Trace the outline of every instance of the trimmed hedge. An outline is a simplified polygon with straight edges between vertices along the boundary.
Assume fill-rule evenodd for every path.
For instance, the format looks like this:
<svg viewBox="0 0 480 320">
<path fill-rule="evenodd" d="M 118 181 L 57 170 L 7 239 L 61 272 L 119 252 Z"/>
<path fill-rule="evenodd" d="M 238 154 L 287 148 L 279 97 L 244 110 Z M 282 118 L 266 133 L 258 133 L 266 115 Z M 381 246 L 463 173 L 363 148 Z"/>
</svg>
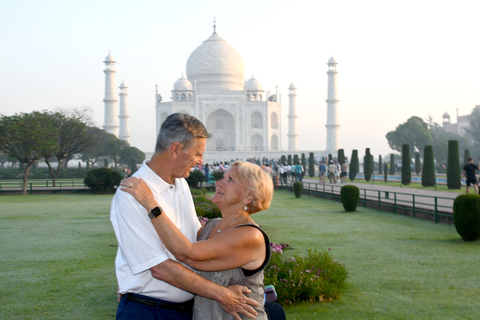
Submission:
<svg viewBox="0 0 480 320">
<path fill-rule="evenodd" d="M 112 169 L 108 168 L 99 168 L 88 171 L 84 179 L 84 184 L 91 189 L 92 192 L 96 194 L 114 193 L 117 187 L 120 183 L 124 176 L 117 170 Z"/>
<path fill-rule="evenodd" d="M 303 188 L 303 183 L 298 181 L 296 182 L 295 182 L 293 186 L 294 188 L 295 197 L 298 198 L 300 198 L 302 194 Z"/>
<path fill-rule="evenodd" d="M 360 192 L 358 187 L 353 185 L 346 185 L 341 188 L 341 198 L 342 204 L 345 210 L 345 211 L 350 212 L 356 211 L 356 208 L 358 204 L 359 200 L 359 196 Z"/>
<path fill-rule="evenodd" d="M 457 140 L 448 140 L 448 149 L 447 172 L 447 185 L 448 189 L 461 189 L 461 174 L 460 170 L 459 151 L 459 144 Z"/>
<path fill-rule="evenodd" d="M 401 183 L 404 185 L 409 185 L 411 182 L 411 170 L 410 149 L 410 145 L 406 144 L 405 143 L 402 147 L 402 160 L 401 179 Z"/>
<path fill-rule="evenodd" d="M 433 147 L 432 145 L 428 145 L 424 147 L 424 157 L 422 175 L 422 186 L 427 187 L 431 187 L 435 185 L 435 169 L 434 160 Z"/>
<path fill-rule="evenodd" d="M 454 223 L 457 231 L 461 237 L 465 241 L 477 241 L 480 237 L 480 195 L 474 194 L 464 194 L 457 197 L 454 202 Z"/>
</svg>

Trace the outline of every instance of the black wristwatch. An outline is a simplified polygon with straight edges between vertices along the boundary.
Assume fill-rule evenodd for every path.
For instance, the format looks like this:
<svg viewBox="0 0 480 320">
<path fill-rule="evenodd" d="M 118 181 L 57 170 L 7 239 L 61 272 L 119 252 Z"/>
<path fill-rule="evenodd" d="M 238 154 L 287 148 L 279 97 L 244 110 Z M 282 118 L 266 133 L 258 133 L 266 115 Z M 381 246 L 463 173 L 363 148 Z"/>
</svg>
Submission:
<svg viewBox="0 0 480 320">
<path fill-rule="evenodd" d="M 152 209 L 150 213 L 149 211 L 148 218 L 149 216 L 151 220 L 152 219 L 158 216 L 162 213 L 162 209 L 161 211 L 160 207 L 156 207 Z"/>
</svg>

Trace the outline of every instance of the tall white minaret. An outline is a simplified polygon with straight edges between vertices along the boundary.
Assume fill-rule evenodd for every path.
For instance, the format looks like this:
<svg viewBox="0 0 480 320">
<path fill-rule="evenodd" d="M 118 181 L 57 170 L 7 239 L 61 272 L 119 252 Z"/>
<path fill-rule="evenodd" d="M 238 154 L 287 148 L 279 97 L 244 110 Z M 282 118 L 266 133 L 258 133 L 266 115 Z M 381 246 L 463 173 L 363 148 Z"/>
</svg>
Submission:
<svg viewBox="0 0 480 320">
<path fill-rule="evenodd" d="M 338 104 L 339 100 L 337 98 L 337 73 L 336 67 L 337 63 L 332 55 L 327 64 L 328 66 L 327 76 L 328 74 L 328 94 L 326 102 L 327 102 L 327 122 L 326 126 L 327 130 L 327 154 L 337 155 L 336 154 L 339 148 L 339 144 L 338 133 L 340 126 L 338 120 Z"/>
<path fill-rule="evenodd" d="M 119 93 L 120 99 L 120 116 L 119 114 L 120 125 L 119 138 L 128 142 L 129 142 L 129 126 L 128 103 L 128 94 L 127 90 L 128 88 L 124 81 L 123 81 L 120 86 L 120 95 Z"/>
<path fill-rule="evenodd" d="M 288 151 L 298 151 L 298 142 L 297 125 L 296 102 L 296 88 L 293 81 L 289 87 L 289 116 L 288 114 L 289 122 L 289 131 L 288 138 L 289 144 Z"/>
<path fill-rule="evenodd" d="M 116 109 L 117 101 L 115 91 L 115 72 L 116 74 L 115 65 L 116 62 L 110 53 L 109 54 L 104 61 L 105 65 L 105 99 L 103 100 L 105 104 L 105 118 L 104 129 L 108 132 L 113 134 L 118 137 L 118 132 L 119 126 L 118 127 L 117 107 Z"/>
</svg>

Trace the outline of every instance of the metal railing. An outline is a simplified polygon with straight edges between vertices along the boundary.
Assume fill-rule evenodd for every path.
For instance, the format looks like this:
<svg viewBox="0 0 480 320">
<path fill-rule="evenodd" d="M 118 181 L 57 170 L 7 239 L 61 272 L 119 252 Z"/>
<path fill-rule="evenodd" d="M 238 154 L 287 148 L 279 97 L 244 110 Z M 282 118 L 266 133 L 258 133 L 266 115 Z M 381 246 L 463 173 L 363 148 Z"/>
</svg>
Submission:
<svg viewBox="0 0 480 320">
<path fill-rule="evenodd" d="M 83 180 L 79 179 L 62 179 L 56 181 L 56 185 L 54 188 L 52 180 L 40 180 L 31 182 L 27 182 L 27 190 L 31 195 L 34 191 L 49 190 L 60 190 L 76 188 L 81 189 L 85 188 Z M 3 192 L 21 189 L 23 186 L 23 181 L 15 180 L 13 181 L 0 181 L 0 193 Z"/>
<path fill-rule="evenodd" d="M 436 224 L 441 220 L 449 223 L 453 223 L 453 204 L 454 198 L 416 194 L 414 193 L 366 189 L 359 187 L 360 193 L 359 205 L 384 211 L 388 211 L 396 213 L 409 214 L 414 218 L 419 217 L 435 221 Z M 341 201 L 341 197 L 340 193 L 343 185 L 337 185 L 303 182 L 303 189 L 302 194 L 337 201 Z M 293 191 L 293 182 L 289 181 L 280 181 L 278 188 Z"/>
</svg>

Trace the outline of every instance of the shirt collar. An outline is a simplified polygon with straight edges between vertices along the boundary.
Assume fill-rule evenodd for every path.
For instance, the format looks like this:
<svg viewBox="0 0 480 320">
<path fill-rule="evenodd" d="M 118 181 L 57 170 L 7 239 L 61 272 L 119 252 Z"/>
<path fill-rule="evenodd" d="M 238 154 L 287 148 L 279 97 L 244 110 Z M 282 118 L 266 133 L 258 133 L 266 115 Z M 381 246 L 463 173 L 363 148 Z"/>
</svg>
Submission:
<svg viewBox="0 0 480 320">
<path fill-rule="evenodd" d="M 147 164 L 151 160 L 145 160 L 142 165 L 139 175 L 155 193 L 159 194 L 168 189 L 173 185 L 166 182 L 151 169 Z M 174 181 L 174 184 L 178 191 L 179 182 L 177 177 Z"/>
</svg>

